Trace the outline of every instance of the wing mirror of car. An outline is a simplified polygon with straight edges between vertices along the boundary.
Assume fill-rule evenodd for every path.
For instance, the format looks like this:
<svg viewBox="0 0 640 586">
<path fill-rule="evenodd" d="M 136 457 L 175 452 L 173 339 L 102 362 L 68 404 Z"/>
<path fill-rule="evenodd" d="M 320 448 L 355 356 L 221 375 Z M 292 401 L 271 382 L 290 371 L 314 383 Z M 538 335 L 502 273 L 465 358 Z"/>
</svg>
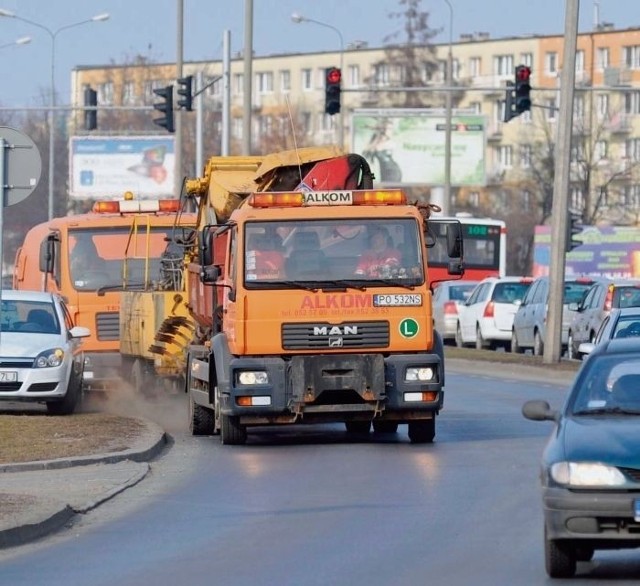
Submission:
<svg viewBox="0 0 640 586">
<path fill-rule="evenodd" d="M 595 347 L 595 344 L 591 342 L 584 342 L 580 344 L 579 343 L 578 352 L 583 355 L 587 355 L 591 353 Z"/>
<path fill-rule="evenodd" d="M 572 302 L 568 304 L 567 308 L 571 311 L 582 311 L 583 307 L 579 305 L 579 304 L 575 302 Z"/>
<path fill-rule="evenodd" d="M 518 307 L 522 305 L 523 303 L 521 299 L 516 299 L 511 303 L 516 306 Z"/>
<path fill-rule="evenodd" d="M 92 334 L 88 328 L 79 326 L 76 326 L 69 330 L 69 335 L 73 338 L 81 338 L 88 337 Z"/>
<path fill-rule="evenodd" d="M 532 400 L 525 403 L 522 408 L 522 413 L 525 418 L 536 421 L 544 421 L 548 420 L 555 421 L 558 417 L 558 412 L 551 409 L 549 404 L 547 401 L 539 400 Z"/>
</svg>

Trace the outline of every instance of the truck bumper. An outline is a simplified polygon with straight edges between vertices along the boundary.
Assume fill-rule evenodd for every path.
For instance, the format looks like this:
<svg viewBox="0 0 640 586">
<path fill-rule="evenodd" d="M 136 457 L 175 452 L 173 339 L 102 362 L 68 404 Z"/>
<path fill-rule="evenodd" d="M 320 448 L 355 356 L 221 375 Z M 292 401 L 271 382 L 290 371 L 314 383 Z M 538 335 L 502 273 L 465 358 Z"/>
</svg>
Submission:
<svg viewBox="0 0 640 586">
<path fill-rule="evenodd" d="M 85 391 L 105 391 L 117 389 L 123 385 L 122 372 L 122 361 L 120 353 L 114 352 L 104 352 L 100 353 L 92 352 L 84 352 L 85 359 L 83 381 L 83 387 Z"/>
<path fill-rule="evenodd" d="M 358 355 L 336 355 L 296 356 L 289 360 L 278 358 L 235 358 L 230 361 L 228 384 L 220 384 L 220 405 L 222 414 L 240 417 L 240 423 L 244 425 L 259 425 L 303 421 L 309 423 L 376 419 L 402 421 L 432 418 L 443 406 L 443 365 L 438 354 L 391 355 L 386 357 L 381 354 L 362 354 Z M 407 380 L 407 370 L 421 368 L 424 373 L 430 368 L 433 375 L 429 381 Z M 266 382 L 262 384 L 247 384 L 241 373 L 253 373 L 248 379 L 260 379 L 266 373 Z"/>
</svg>

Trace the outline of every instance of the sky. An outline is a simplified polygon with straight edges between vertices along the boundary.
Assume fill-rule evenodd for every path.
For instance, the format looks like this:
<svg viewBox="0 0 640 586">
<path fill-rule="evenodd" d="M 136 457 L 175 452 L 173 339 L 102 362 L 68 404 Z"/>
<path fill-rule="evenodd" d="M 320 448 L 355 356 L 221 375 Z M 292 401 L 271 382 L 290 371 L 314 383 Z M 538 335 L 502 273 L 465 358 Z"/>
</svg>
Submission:
<svg viewBox="0 0 640 586">
<path fill-rule="evenodd" d="M 390 13 L 401 9 L 400 0 L 243 0 L 0 0 L 0 8 L 44 26 L 49 32 L 15 18 L 0 17 L 0 108 L 21 108 L 46 104 L 51 76 L 53 54 L 56 90 L 59 103 L 69 103 L 71 70 L 76 66 L 128 63 L 134 55 L 143 55 L 157 62 L 175 62 L 178 36 L 176 21 L 178 3 L 182 1 L 184 17 L 183 61 L 221 60 L 222 56 L 222 38 L 225 30 L 230 30 L 232 56 L 244 47 L 245 6 L 253 4 L 253 48 L 256 55 L 340 50 L 340 37 L 335 30 L 309 22 L 295 23 L 290 19 L 293 12 L 339 29 L 346 46 L 355 41 L 365 41 L 372 47 L 382 46 L 386 37 L 400 29 L 402 21 L 390 18 Z M 536 34 L 562 34 L 565 26 L 565 1 L 555 0 L 422 0 L 422 9 L 429 12 L 429 27 L 443 31 L 435 38 L 435 42 L 448 43 L 450 27 L 455 41 L 463 34 L 486 31 L 494 38 Z M 640 26 L 640 2 L 636 0 L 580 0 L 580 32 L 592 31 L 596 4 L 601 22 L 610 22 L 619 28 Z M 107 21 L 87 23 L 59 30 L 106 12 L 111 16 Z M 24 36 L 32 37 L 31 44 L 15 45 L 15 41 Z"/>
</svg>

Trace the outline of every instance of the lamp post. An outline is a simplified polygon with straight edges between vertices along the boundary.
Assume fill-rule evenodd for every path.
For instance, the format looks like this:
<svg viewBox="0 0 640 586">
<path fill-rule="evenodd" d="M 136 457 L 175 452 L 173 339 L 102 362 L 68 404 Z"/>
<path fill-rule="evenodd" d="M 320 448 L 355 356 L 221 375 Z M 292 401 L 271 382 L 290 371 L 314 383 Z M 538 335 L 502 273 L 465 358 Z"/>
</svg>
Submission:
<svg viewBox="0 0 640 586">
<path fill-rule="evenodd" d="M 298 13 L 293 13 L 291 16 L 291 20 L 295 23 L 310 22 L 330 29 L 337 33 L 340 43 L 340 64 L 339 66 L 343 76 L 344 74 L 343 68 L 344 62 L 344 42 L 342 33 L 339 29 L 327 23 L 313 19 L 305 17 Z M 344 150 L 344 120 L 342 108 L 339 114 L 338 126 L 338 136 L 339 146 Z"/>
<path fill-rule="evenodd" d="M 453 32 L 453 8 L 449 0 L 445 0 L 449 8 L 450 13 L 449 32 L 449 37 L 446 81 L 448 88 L 446 94 L 446 120 L 445 143 L 445 178 L 444 193 L 442 209 L 442 213 L 445 217 L 450 214 L 451 198 L 451 178 L 452 124 L 452 102 L 453 98 L 451 89 L 453 85 L 453 58 L 452 54 Z"/>
<path fill-rule="evenodd" d="M 54 199 L 54 180 L 55 158 L 55 111 L 56 102 L 55 77 L 55 43 L 57 35 L 62 31 L 92 22 L 101 22 L 109 19 L 110 15 L 107 13 L 102 13 L 88 19 L 66 25 L 54 30 L 42 24 L 17 15 L 7 10 L 0 9 L 0 17 L 7 17 L 16 19 L 37 27 L 43 30 L 50 36 L 51 42 L 50 85 L 51 96 L 50 94 L 48 123 L 49 127 L 49 159 L 48 182 L 48 218 L 50 221 L 53 217 Z"/>
<path fill-rule="evenodd" d="M 27 36 L 16 39 L 14 42 L 7 43 L 0 45 L 0 49 L 18 45 L 22 45 L 30 43 L 32 39 L 28 36 Z"/>
</svg>

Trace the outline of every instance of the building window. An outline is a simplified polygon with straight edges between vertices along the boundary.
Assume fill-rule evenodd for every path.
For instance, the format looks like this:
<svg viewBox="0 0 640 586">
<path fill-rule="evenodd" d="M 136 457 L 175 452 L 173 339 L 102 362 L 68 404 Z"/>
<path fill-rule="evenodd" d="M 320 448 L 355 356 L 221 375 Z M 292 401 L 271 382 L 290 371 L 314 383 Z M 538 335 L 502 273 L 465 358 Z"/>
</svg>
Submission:
<svg viewBox="0 0 640 586">
<path fill-rule="evenodd" d="M 624 157 L 635 162 L 640 161 L 640 139 L 629 139 L 625 141 L 624 150 Z"/>
<path fill-rule="evenodd" d="M 320 130 L 325 132 L 330 131 L 334 129 L 334 117 L 327 114 L 322 113 L 318 115 L 319 117 L 319 126 Z"/>
<path fill-rule="evenodd" d="M 596 67 L 598 71 L 604 71 L 605 68 L 609 67 L 610 59 L 610 53 L 608 47 L 598 47 L 596 53 Z"/>
<path fill-rule="evenodd" d="M 520 58 L 520 63 L 531 68 L 533 65 L 533 54 L 529 52 L 525 52 L 527 53 L 521 53 Z"/>
<path fill-rule="evenodd" d="M 244 91 L 244 75 L 241 73 L 237 73 L 233 75 L 233 91 L 234 95 L 239 96 L 243 95 Z"/>
<path fill-rule="evenodd" d="M 471 191 L 469 194 L 468 203 L 473 207 L 478 207 L 480 203 L 480 193 L 477 191 Z"/>
<path fill-rule="evenodd" d="M 513 150 L 512 145 L 502 145 L 499 149 L 499 164 L 502 169 L 512 168 Z"/>
<path fill-rule="evenodd" d="M 623 65 L 630 69 L 640 69 L 640 45 L 636 45 L 634 46 L 629 46 L 623 47 Z"/>
<path fill-rule="evenodd" d="M 241 139 L 243 134 L 243 117 L 232 117 L 232 124 L 231 131 L 233 138 L 237 139 Z"/>
<path fill-rule="evenodd" d="M 477 115 L 481 114 L 482 110 L 481 106 L 482 106 L 481 102 L 470 102 L 468 108 L 474 112 L 472 113 Z"/>
<path fill-rule="evenodd" d="M 257 93 L 262 94 L 266 94 L 273 93 L 273 72 L 260 72 L 256 74 L 256 89 Z"/>
<path fill-rule="evenodd" d="M 570 208 L 576 210 L 580 210 L 584 209 L 584 199 L 583 194 L 581 189 L 576 187 L 572 187 L 570 191 Z"/>
<path fill-rule="evenodd" d="M 258 129 L 260 134 L 264 136 L 272 135 L 273 130 L 273 120 L 272 116 L 268 115 L 258 116 Z"/>
<path fill-rule="evenodd" d="M 471 77 L 477 77 L 481 76 L 481 57 L 471 57 L 469 61 L 469 69 Z"/>
<path fill-rule="evenodd" d="M 524 144 L 526 145 L 521 145 L 520 150 L 520 160 L 522 168 L 527 168 L 531 167 L 532 157 L 532 146 L 528 144 Z"/>
<path fill-rule="evenodd" d="M 374 65 L 374 81 L 375 85 L 380 86 L 385 86 L 389 85 L 391 76 L 390 69 L 389 65 L 383 63 Z"/>
<path fill-rule="evenodd" d="M 574 96 L 573 113 L 574 125 L 576 122 L 580 122 L 584 119 L 585 111 L 585 102 L 584 95 L 578 94 Z"/>
<path fill-rule="evenodd" d="M 291 76 L 289 70 L 280 70 L 280 88 L 282 92 L 289 92 L 291 89 Z"/>
<path fill-rule="evenodd" d="M 570 160 L 572 163 L 584 162 L 586 160 L 584 144 L 581 143 L 571 146 Z"/>
<path fill-rule="evenodd" d="M 628 185 L 624 187 L 624 191 L 621 195 L 621 204 L 630 208 L 636 210 L 640 207 L 640 185 L 637 184 L 633 185 Z"/>
<path fill-rule="evenodd" d="M 303 132 L 306 136 L 312 133 L 312 117 L 311 112 L 305 111 L 301 113 L 301 123 Z"/>
<path fill-rule="evenodd" d="M 222 91 L 223 80 L 221 76 L 216 76 L 214 77 L 205 77 L 203 81 L 204 84 L 207 88 L 207 93 L 211 96 L 220 98 Z"/>
<path fill-rule="evenodd" d="M 545 74 L 547 75 L 556 76 L 558 72 L 558 57 L 556 52 L 547 52 L 545 56 Z"/>
<path fill-rule="evenodd" d="M 594 157 L 596 162 L 608 159 L 608 142 L 605 140 L 597 140 L 594 144 Z"/>
<path fill-rule="evenodd" d="M 494 56 L 493 63 L 493 71 L 494 75 L 499 76 L 504 76 L 513 77 L 514 72 L 513 57 L 512 55 L 498 55 Z"/>
<path fill-rule="evenodd" d="M 126 81 L 128 82 L 124 82 L 122 89 L 122 105 L 132 105 L 136 103 L 135 86 L 134 82 L 130 81 Z"/>
<path fill-rule="evenodd" d="M 532 204 L 532 200 L 531 193 L 527 190 L 523 190 L 521 193 L 522 207 L 523 211 L 527 212 L 531 210 Z"/>
<path fill-rule="evenodd" d="M 301 71 L 301 75 L 302 87 L 303 91 L 312 91 L 312 70 L 307 68 L 306 68 Z"/>
<path fill-rule="evenodd" d="M 607 119 L 609 112 L 609 94 L 598 94 L 596 97 L 596 109 L 597 115 L 599 119 Z"/>
<path fill-rule="evenodd" d="M 104 105 L 113 105 L 114 91 L 114 87 L 113 82 L 106 82 L 98 85 L 97 94 L 98 103 Z"/>
<path fill-rule="evenodd" d="M 557 103 L 555 98 L 549 98 L 545 100 L 546 104 L 545 105 L 546 119 L 549 121 L 555 121 L 557 117 Z"/>
<path fill-rule="evenodd" d="M 585 69 L 585 54 L 584 50 L 577 50 L 575 57 L 576 57 L 575 64 L 575 70 L 576 74 L 580 74 L 581 77 Z"/>
<path fill-rule="evenodd" d="M 624 94 L 625 112 L 627 114 L 640 114 L 640 91 L 634 91 L 632 92 L 628 92 Z"/>
<path fill-rule="evenodd" d="M 361 82 L 360 81 L 360 69 L 359 65 L 349 65 L 348 67 L 347 78 L 350 86 L 355 87 L 359 87 Z"/>
</svg>

